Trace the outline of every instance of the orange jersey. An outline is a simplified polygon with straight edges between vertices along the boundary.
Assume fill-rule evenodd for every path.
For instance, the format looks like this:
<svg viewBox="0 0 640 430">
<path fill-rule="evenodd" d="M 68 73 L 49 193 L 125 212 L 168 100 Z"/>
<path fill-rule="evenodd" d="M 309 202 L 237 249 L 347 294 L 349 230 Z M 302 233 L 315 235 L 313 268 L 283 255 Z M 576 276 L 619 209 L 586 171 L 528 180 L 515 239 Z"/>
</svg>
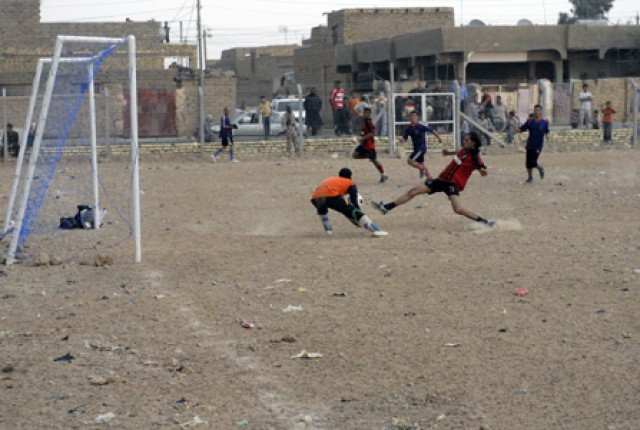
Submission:
<svg viewBox="0 0 640 430">
<path fill-rule="evenodd" d="M 340 177 L 332 177 L 325 180 L 318 186 L 314 192 L 311 197 L 313 199 L 325 197 L 333 197 L 338 196 L 345 195 L 349 193 L 349 189 L 356 184 L 351 179 Z"/>
<path fill-rule="evenodd" d="M 602 111 L 603 118 L 602 121 L 604 123 L 612 123 L 613 121 L 613 116 L 616 112 L 613 108 L 605 107 Z"/>
<path fill-rule="evenodd" d="M 353 116 L 358 116 L 358 112 L 356 108 L 357 104 L 360 102 L 360 98 L 349 98 L 347 102 L 350 114 Z"/>
</svg>

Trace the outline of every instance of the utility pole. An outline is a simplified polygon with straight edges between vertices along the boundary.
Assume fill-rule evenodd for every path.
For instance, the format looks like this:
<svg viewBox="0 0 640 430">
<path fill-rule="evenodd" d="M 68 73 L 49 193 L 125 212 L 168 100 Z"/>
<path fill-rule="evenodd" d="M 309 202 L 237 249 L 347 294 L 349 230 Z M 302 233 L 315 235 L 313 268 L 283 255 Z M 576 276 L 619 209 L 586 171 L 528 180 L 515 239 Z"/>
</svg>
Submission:
<svg viewBox="0 0 640 430">
<path fill-rule="evenodd" d="M 205 101 L 204 78 L 206 64 L 204 63 L 203 48 L 204 42 L 203 38 L 201 18 L 201 1 L 197 0 L 197 23 L 198 45 L 198 65 L 200 70 L 199 87 L 199 125 L 198 125 L 200 132 L 199 134 L 201 150 L 201 155 L 204 156 L 205 150 L 205 142 L 203 124 L 204 126 L 205 112 Z"/>
</svg>

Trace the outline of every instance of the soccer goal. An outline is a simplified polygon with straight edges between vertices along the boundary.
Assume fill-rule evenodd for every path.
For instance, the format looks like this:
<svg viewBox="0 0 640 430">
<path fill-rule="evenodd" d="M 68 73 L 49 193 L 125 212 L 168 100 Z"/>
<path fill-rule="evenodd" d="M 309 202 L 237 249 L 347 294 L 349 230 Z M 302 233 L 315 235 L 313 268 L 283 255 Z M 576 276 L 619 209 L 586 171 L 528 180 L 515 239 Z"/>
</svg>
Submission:
<svg viewBox="0 0 640 430">
<path fill-rule="evenodd" d="M 124 256 L 141 263 L 141 233 L 136 66 L 136 45 L 134 37 L 116 38 L 72 36 L 57 36 L 53 57 L 38 61 L 4 222 L 2 239 L 11 238 L 5 257 L 6 264 L 45 255 L 53 261 L 64 262 L 91 253 L 113 250 L 114 260 Z M 105 156 L 108 137 L 115 132 L 121 136 L 121 145 L 109 145 L 110 157 Z M 115 121 L 97 121 L 104 111 L 111 112 Z M 133 241 L 134 245 L 131 250 L 122 244 Z"/>
</svg>

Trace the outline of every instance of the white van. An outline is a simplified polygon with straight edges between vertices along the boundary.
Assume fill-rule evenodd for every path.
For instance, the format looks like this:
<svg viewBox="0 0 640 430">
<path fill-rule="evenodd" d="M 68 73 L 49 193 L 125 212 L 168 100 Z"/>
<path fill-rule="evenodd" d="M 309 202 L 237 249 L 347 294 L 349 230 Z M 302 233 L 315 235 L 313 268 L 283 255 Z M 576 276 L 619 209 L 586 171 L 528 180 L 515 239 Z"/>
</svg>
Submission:
<svg viewBox="0 0 640 430">
<path fill-rule="evenodd" d="M 272 106 L 273 110 L 281 114 L 285 114 L 287 106 L 291 106 L 292 111 L 296 117 L 296 121 L 300 122 L 299 118 L 300 114 L 300 106 L 304 104 L 304 100 L 300 100 L 296 98 L 287 98 L 283 99 L 272 99 Z M 304 108 L 302 108 L 302 121 L 304 124 L 305 115 Z"/>
</svg>

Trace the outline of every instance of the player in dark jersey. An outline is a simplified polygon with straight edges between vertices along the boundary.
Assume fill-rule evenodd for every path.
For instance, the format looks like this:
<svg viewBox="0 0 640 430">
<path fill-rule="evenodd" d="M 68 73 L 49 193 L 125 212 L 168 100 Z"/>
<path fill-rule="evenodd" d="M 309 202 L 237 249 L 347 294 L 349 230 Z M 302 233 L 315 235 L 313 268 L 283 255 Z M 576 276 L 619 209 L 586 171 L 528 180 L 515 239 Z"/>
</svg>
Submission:
<svg viewBox="0 0 640 430">
<path fill-rule="evenodd" d="M 427 133 L 431 133 L 437 138 L 438 142 L 442 143 L 442 139 L 438 132 L 424 123 L 418 121 L 419 117 L 418 112 L 414 110 L 410 114 L 410 123 L 404 131 L 401 141 L 405 142 L 410 136 L 413 144 L 413 151 L 407 160 L 408 164 L 413 167 L 418 169 L 420 173 L 420 178 L 427 177 L 427 179 L 432 179 L 432 178 L 428 170 L 424 164 L 424 157 L 428 149 L 427 140 Z"/>
<path fill-rule="evenodd" d="M 525 185 L 533 182 L 532 170 L 535 168 L 539 169 L 540 179 L 544 179 L 544 167 L 538 163 L 538 159 L 543 149 L 545 137 L 549 136 L 549 123 L 547 119 L 542 118 L 542 106 L 538 104 L 534 106 L 534 113 L 533 118 L 529 118 L 521 127 L 520 125 L 518 132 L 529 131 L 526 147 L 526 166 L 529 178 L 525 181 Z"/>
<path fill-rule="evenodd" d="M 371 118 L 371 109 L 367 107 L 363 111 L 363 120 L 359 129 L 360 135 L 359 144 L 355 149 L 352 155 L 353 159 L 369 159 L 374 165 L 380 173 L 380 182 L 383 183 L 388 179 L 383 166 L 377 159 L 377 155 L 375 143 L 376 128 Z"/>
<path fill-rule="evenodd" d="M 329 208 L 344 215 L 353 224 L 358 227 L 363 227 L 372 233 L 373 237 L 382 236 L 386 236 L 387 232 L 381 230 L 368 216 L 364 214 L 359 205 L 358 198 L 358 190 L 356 185 L 351 178 L 352 174 L 351 170 L 347 168 L 342 168 L 339 172 L 339 176 L 325 179 L 315 190 L 311 197 L 311 203 L 316 207 L 317 213 L 320 218 L 327 235 L 332 235 L 333 231 L 328 214 Z"/>
<path fill-rule="evenodd" d="M 495 225 L 495 221 L 490 221 L 465 208 L 461 205 L 459 193 L 463 190 L 469 177 L 475 170 L 479 171 L 481 176 L 487 176 L 487 169 L 478 153 L 481 143 L 479 135 L 472 131 L 464 137 L 463 148 L 458 151 L 443 149 L 443 155 L 454 155 L 453 159 L 450 163 L 440 174 L 437 179 L 428 179 L 422 184 L 412 188 L 393 202 L 387 203 L 372 201 L 372 205 L 382 213 L 386 214 L 396 207 L 404 204 L 421 194 L 433 194 L 439 192 L 443 192 L 449 197 L 453 211 L 457 214 L 461 215 L 490 227 Z"/>
</svg>

